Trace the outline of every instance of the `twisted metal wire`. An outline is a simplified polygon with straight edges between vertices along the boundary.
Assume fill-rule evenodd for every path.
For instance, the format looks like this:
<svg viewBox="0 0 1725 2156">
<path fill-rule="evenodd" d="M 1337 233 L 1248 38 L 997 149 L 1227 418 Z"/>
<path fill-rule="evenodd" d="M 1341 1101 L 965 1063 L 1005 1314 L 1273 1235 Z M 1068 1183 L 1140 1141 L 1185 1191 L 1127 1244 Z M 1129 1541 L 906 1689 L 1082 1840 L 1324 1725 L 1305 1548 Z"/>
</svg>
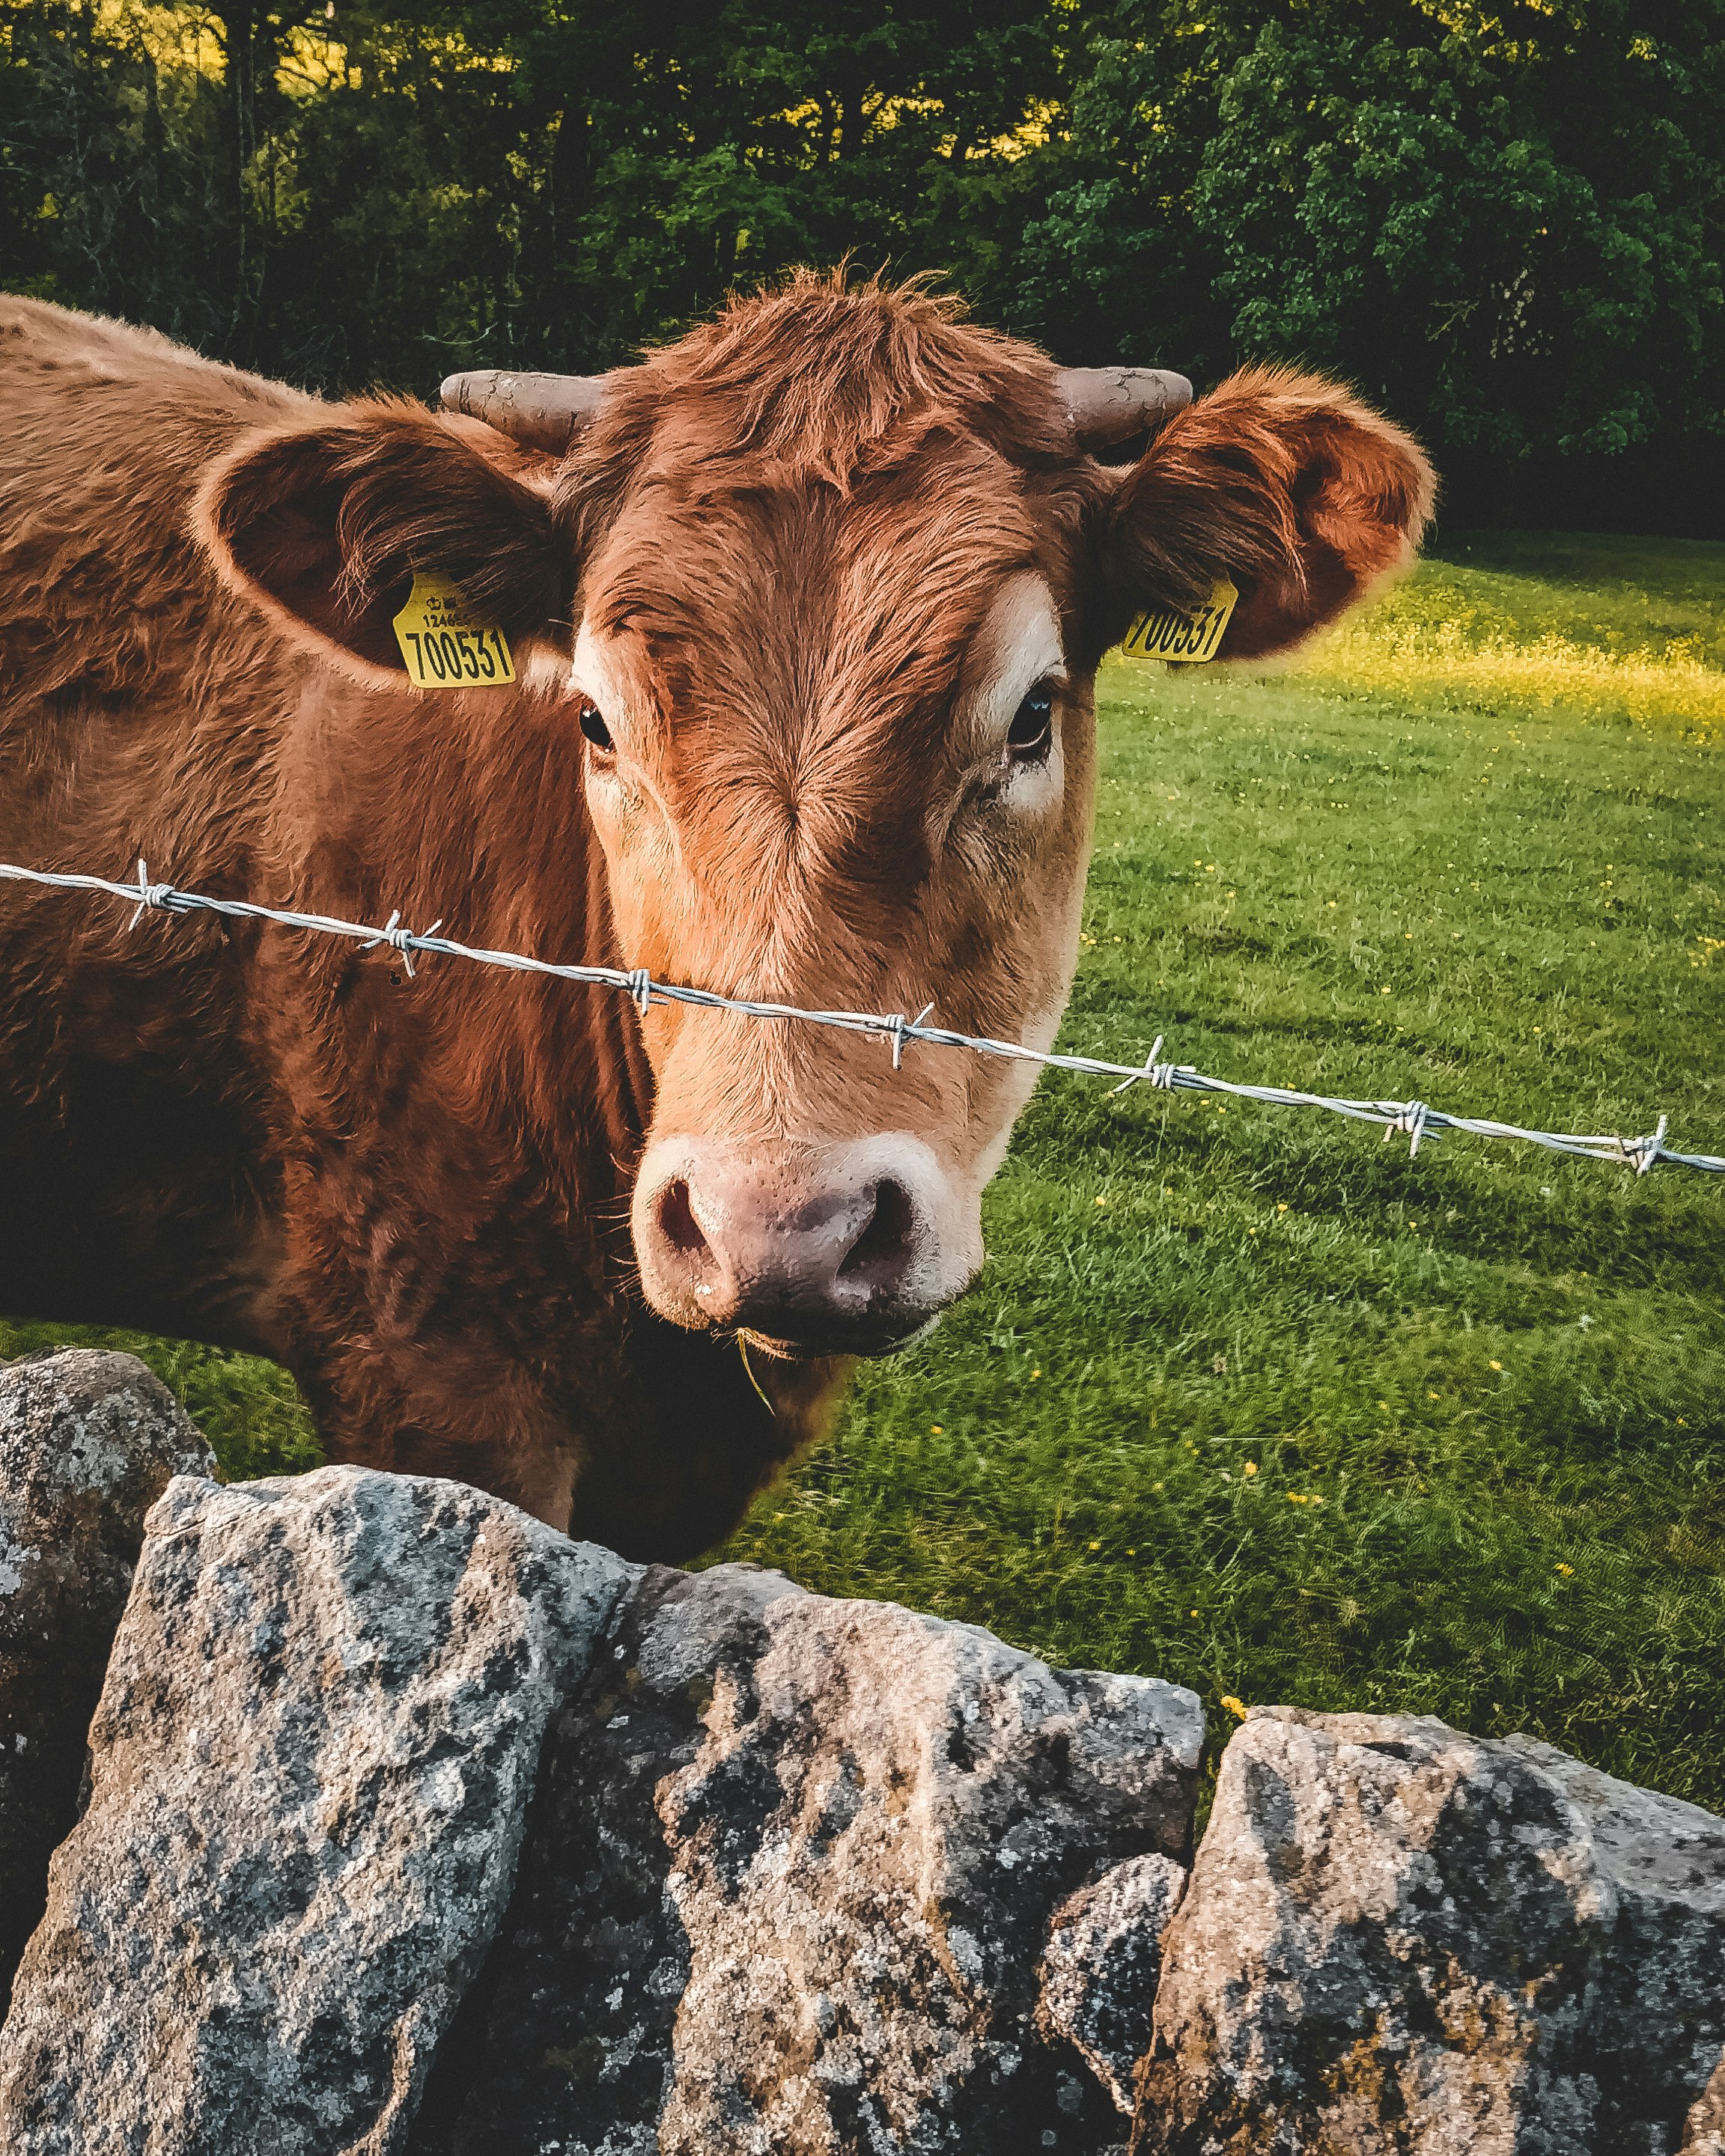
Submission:
<svg viewBox="0 0 1725 2156">
<path fill-rule="evenodd" d="M 366 950 L 388 946 L 412 975 L 414 953 L 443 956 L 513 971 L 612 988 L 627 993 L 644 1014 L 654 1002 L 677 1003 L 755 1018 L 799 1021 L 884 1039 L 896 1070 L 909 1045 L 954 1048 L 1076 1073 L 1117 1078 L 1117 1094 L 1141 1081 L 1159 1090 L 1219 1094 L 1264 1104 L 1315 1108 L 1383 1127 L 1385 1141 L 1399 1132 L 1416 1154 L 1423 1140 L 1450 1129 L 1488 1138 L 1524 1141 L 1558 1152 L 1630 1166 L 1640 1177 L 1661 1162 L 1725 1175 L 1725 1157 L 1681 1152 L 1665 1144 L 1669 1117 L 1661 1114 L 1654 1133 L 1640 1137 L 1539 1132 L 1493 1119 L 1452 1115 L 1421 1102 L 1358 1099 L 1226 1081 L 1158 1059 L 1164 1041 L 1159 1035 L 1142 1065 L 1043 1050 L 927 1024 L 932 1003 L 917 1016 L 816 1009 L 742 998 L 656 980 L 647 970 L 554 963 L 515 952 L 473 947 L 437 934 L 441 921 L 418 933 L 402 927 L 398 909 L 382 927 L 239 900 L 221 899 L 150 880 L 145 861 L 138 860 L 136 883 L 0 864 L 0 880 L 107 896 L 134 906 L 129 930 L 148 911 L 213 914 L 228 918 L 260 921 L 355 942 Z"/>
</svg>

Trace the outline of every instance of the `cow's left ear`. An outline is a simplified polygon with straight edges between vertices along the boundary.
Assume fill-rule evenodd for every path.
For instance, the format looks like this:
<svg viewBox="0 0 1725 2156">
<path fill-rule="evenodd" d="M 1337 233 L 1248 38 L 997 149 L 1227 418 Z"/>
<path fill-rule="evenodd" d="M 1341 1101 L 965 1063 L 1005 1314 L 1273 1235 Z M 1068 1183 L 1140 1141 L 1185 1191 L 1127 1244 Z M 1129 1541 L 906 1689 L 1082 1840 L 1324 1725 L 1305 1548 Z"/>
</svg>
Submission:
<svg viewBox="0 0 1725 2156">
<path fill-rule="evenodd" d="M 1217 656 L 1246 660 L 1289 649 L 1359 599 L 1375 582 L 1407 566 L 1433 508 L 1436 485 L 1430 463 L 1411 437 L 1332 383 L 1291 371 L 1255 367 L 1238 373 L 1169 421 L 1137 464 L 1124 475 L 1111 507 L 1101 552 L 1112 617 L 1168 607 L 1194 613 L 1221 577 L 1232 581 L 1240 595 Z"/>
<path fill-rule="evenodd" d="M 549 501 L 508 466 L 521 460 L 493 431 L 470 421 L 434 416 L 415 406 L 383 402 L 356 404 L 248 437 L 206 476 L 195 512 L 198 534 L 227 583 L 259 605 L 295 641 L 311 644 L 368 686 L 403 686 L 408 680 L 392 624 L 420 569 L 455 582 L 476 613 L 497 620 L 511 640 L 554 633 L 567 612 L 564 570 Z"/>
</svg>

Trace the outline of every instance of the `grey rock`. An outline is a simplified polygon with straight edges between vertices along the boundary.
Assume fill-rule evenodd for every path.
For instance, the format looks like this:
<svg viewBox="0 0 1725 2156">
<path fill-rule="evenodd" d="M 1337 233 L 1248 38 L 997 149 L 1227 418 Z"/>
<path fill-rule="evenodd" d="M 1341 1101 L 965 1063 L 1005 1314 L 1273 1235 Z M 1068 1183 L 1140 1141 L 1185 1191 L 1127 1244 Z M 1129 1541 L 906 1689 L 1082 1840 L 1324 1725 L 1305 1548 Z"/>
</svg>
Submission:
<svg viewBox="0 0 1725 2156">
<path fill-rule="evenodd" d="M 1147 2156 L 1281 2156 L 1343 2150 L 1373 2156 L 1701 2156 L 1718 2131 L 1725 2027 L 1725 1820 L 1617 1781 L 1530 1739 L 1476 1740 L 1430 1719 L 1258 1708 L 1230 1743 L 1188 1894 L 1169 1928 L 1132 2145 Z"/>
<path fill-rule="evenodd" d="M 1161 1940 L 1186 1888 L 1186 1868 L 1162 1854 L 1147 1854 L 1117 1866 L 1060 1904 L 1051 1919 L 1043 1969 L 1040 2016 L 1045 2029 L 1069 2040 L 1085 2058 L 1121 2112 L 1130 2117 L 1135 2109 L 1137 2066 L 1150 2043 L 1153 2010 L 1161 1967 Z"/>
<path fill-rule="evenodd" d="M 25 1952 L 0 2046 L 0 2145 L 41 2156 L 382 2156 L 400 2146 L 435 2046 L 505 1908 L 547 1719 L 588 1658 L 633 1569 L 462 1485 L 335 1467 L 300 1478 L 225 1488 L 176 1480 L 155 1508 L 93 1726 L 90 1802 L 51 1866 L 48 1912 Z"/>
<path fill-rule="evenodd" d="M 1615 1912 L 1590 2014 L 1590 2068 L 1600 2087 L 1595 2144 L 1663 2152 L 1691 2148 L 1697 2138 L 1725 2130 L 1725 1820 L 1677 1799 L 1619 1781 L 1534 1738 L 1517 1736 L 1506 1739 L 1502 1748 L 1547 1774 L 1584 1818 L 1604 1890 L 1615 1897 Z"/>
<path fill-rule="evenodd" d="M 412 2146 L 419 2156 L 785 2156 L 1055 2148 L 1094 2153 L 1122 2133 L 1117 2112 L 1069 2044 L 1038 2027 L 1038 1974 L 1053 1910 L 1079 1888 L 1129 1856 L 1186 1854 L 1203 1716 L 1192 1694 L 1147 1680 L 1051 1670 L 983 1632 L 885 1604 L 814 1597 L 773 1574 L 732 1566 L 692 1576 L 655 1569 L 620 1607 L 604 1656 L 551 1733 L 514 1902 L 489 1964 L 442 2053 Z"/>
<path fill-rule="evenodd" d="M 25 1943 L 43 1912 L 50 1855 L 76 1821 L 87 1731 L 142 1540 L 144 1517 L 174 1475 L 213 1475 L 215 1463 L 203 1440 L 164 1385 L 132 1356 L 71 1349 L 0 1368 L 0 2009 Z"/>
</svg>

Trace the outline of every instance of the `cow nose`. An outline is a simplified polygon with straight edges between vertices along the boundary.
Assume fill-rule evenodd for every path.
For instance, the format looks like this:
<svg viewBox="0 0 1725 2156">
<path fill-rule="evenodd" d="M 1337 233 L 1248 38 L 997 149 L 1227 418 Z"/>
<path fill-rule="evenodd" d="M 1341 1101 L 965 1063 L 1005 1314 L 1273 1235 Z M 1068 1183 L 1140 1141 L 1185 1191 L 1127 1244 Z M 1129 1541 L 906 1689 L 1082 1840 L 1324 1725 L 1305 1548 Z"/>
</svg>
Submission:
<svg viewBox="0 0 1725 2156">
<path fill-rule="evenodd" d="M 822 1149 L 818 1158 L 783 1161 L 727 1146 L 684 1146 L 635 1200 L 636 1248 L 649 1296 L 664 1313 L 687 1324 L 739 1328 L 802 1353 L 877 1352 L 915 1332 L 946 1297 L 928 1301 L 922 1280 L 935 1224 L 914 1163 L 893 1163 L 879 1142 Z"/>
<path fill-rule="evenodd" d="M 672 1178 L 660 1194 L 655 1213 L 660 1235 L 714 1322 L 772 1330 L 778 1322 L 861 1318 L 898 1301 L 913 1255 L 914 1206 L 908 1193 L 890 1177 L 866 1181 L 849 1190 L 784 1194 L 755 1175 L 710 1171 Z"/>
</svg>

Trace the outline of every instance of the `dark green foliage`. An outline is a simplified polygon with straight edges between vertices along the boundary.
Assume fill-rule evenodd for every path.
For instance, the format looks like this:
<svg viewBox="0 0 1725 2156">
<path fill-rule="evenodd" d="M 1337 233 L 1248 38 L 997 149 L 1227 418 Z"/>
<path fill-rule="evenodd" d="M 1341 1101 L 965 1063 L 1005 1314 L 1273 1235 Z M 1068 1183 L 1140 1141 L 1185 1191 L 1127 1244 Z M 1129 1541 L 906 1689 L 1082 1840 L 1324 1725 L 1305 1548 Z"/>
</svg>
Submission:
<svg viewBox="0 0 1725 2156">
<path fill-rule="evenodd" d="M 1425 432 L 1460 502 L 1538 513 L 1542 492 L 1634 529 L 1703 528 L 1717 516 L 1709 473 L 1724 478 L 1725 0 L 1581 0 L 1486 13 L 1443 0 L 1278 0 L 1272 7 L 1092 0 L 485 0 L 408 11 L 369 0 L 206 11 L 181 0 L 0 0 L 0 282 L 153 323 L 222 356 L 332 389 L 382 383 L 424 393 L 456 365 L 608 366 L 706 311 L 730 289 L 805 259 L 948 273 L 982 311 L 1076 361 L 1154 360 L 1213 379 L 1244 357 L 1299 357 L 1343 372 Z"/>
<path fill-rule="evenodd" d="M 1417 11 L 1404 10 L 1396 38 L 1370 28 L 1270 23 L 1223 81 L 1217 131 L 1205 144 L 1194 184 L 1195 212 L 1225 265 L 1219 285 L 1237 342 L 1263 352 L 1297 352 L 1350 371 L 1379 399 L 1424 413 L 1438 444 L 1512 457 L 1537 444 L 1615 451 L 1668 425 L 1715 424 L 1725 376 L 1705 352 L 1710 326 L 1722 323 L 1717 239 L 1725 16 L 1687 5 L 1655 38 L 1650 10 L 1602 7 L 1584 23 L 1529 12 L 1524 39 L 1479 26 L 1450 33 Z"/>
<path fill-rule="evenodd" d="M 935 0 L 884 7 L 867 0 L 773 10 L 750 5 L 485 3 L 403 12 L 365 1 L 243 11 L 69 0 L 0 0 L 0 74 L 6 114 L 0 276 L 10 285 L 151 321 L 223 356 L 334 388 L 383 382 L 425 392 L 449 366 L 490 362 L 599 367 L 684 325 L 741 280 L 854 251 L 871 267 L 939 255 L 946 225 L 963 226 L 968 187 L 1004 160 L 991 146 L 1049 105 L 1056 88 L 1052 20 L 1039 0 Z"/>
<path fill-rule="evenodd" d="M 1437 449 L 1518 455 L 1534 447 L 1615 451 L 1670 429 L 1717 432 L 1725 388 L 1716 344 L 1722 302 L 1718 223 L 1725 201 L 1725 13 L 1713 0 L 1655 8 L 1620 1 L 1493 13 L 1433 4 L 1286 4 L 1274 7 L 1128 8 L 1091 46 L 1093 63 L 1075 94 L 1068 181 L 1039 231 L 1050 289 L 1068 264 L 1075 305 L 1089 297 L 1096 339 L 1166 336 L 1170 293 L 1187 346 L 1214 365 L 1235 353 L 1299 357 L 1341 369 L 1393 408 L 1424 422 Z"/>
</svg>

